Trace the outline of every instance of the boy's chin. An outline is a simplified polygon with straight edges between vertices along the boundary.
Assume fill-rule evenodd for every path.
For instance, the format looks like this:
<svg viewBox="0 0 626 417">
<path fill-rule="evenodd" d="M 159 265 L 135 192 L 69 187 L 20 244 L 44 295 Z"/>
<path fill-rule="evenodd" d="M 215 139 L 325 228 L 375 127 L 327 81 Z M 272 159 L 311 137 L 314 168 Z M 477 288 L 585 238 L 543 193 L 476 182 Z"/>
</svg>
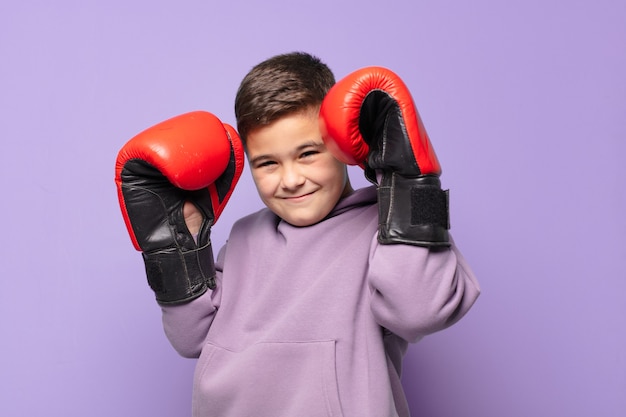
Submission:
<svg viewBox="0 0 626 417">
<path fill-rule="evenodd" d="M 291 225 L 295 227 L 306 227 L 311 226 L 320 222 L 325 219 L 328 215 L 328 213 L 317 213 L 313 215 L 309 216 L 298 216 L 280 213 L 276 213 L 282 220 Z"/>
<path fill-rule="evenodd" d="M 296 219 L 283 217 L 279 216 L 282 220 L 291 225 L 295 227 L 308 227 L 320 222 L 324 218 L 314 219 Z"/>
</svg>

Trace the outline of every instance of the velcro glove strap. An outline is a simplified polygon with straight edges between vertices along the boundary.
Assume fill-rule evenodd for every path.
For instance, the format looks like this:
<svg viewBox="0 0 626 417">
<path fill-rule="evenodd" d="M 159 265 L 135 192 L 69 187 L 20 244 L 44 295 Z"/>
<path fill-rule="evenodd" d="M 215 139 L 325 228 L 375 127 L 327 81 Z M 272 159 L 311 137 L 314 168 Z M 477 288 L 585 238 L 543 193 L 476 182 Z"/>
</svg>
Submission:
<svg viewBox="0 0 626 417">
<path fill-rule="evenodd" d="M 206 243 L 194 249 L 188 249 L 184 247 L 166 249 L 158 251 L 142 253 L 145 265 L 148 282 L 151 288 L 155 293 L 157 302 L 163 305 L 180 304 L 188 302 L 202 295 L 209 289 L 214 289 L 216 276 L 214 261 L 211 244 L 208 236 L 200 240 Z"/>
<path fill-rule="evenodd" d="M 439 177 L 427 175 L 413 178 L 406 178 L 394 172 L 383 173 L 378 189 L 379 223 L 378 241 L 383 244 L 391 244 L 398 243 L 429 247 L 444 246 L 449 246 L 449 200 L 448 191 L 441 189 Z"/>
</svg>

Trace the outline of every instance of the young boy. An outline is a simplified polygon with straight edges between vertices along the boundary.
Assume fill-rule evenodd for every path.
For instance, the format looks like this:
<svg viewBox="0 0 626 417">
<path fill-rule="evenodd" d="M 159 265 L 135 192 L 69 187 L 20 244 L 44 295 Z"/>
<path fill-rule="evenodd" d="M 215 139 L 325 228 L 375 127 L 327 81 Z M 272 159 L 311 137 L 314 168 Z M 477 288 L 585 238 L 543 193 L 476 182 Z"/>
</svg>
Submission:
<svg viewBox="0 0 626 417">
<path fill-rule="evenodd" d="M 406 88 L 395 75 L 375 67 L 335 83 L 332 72 L 317 58 L 301 52 L 272 57 L 253 68 L 242 81 L 235 102 L 237 125 L 259 195 L 267 207 L 236 222 L 214 265 L 209 232 L 225 205 L 243 168 L 242 146 L 235 131 L 206 112 L 195 112 L 168 120 L 137 135 L 119 153 L 116 176 L 121 207 L 133 243 L 143 253 L 149 282 L 162 308 L 165 332 L 175 349 L 184 357 L 199 358 L 194 378 L 193 415 L 229 417 L 261 416 L 323 416 L 386 417 L 410 415 L 400 380 L 403 357 L 409 344 L 457 322 L 469 309 L 480 293 L 477 281 L 447 232 L 447 194 L 439 188 L 439 165 Z M 376 185 L 353 191 L 344 163 L 359 164 Z"/>
</svg>

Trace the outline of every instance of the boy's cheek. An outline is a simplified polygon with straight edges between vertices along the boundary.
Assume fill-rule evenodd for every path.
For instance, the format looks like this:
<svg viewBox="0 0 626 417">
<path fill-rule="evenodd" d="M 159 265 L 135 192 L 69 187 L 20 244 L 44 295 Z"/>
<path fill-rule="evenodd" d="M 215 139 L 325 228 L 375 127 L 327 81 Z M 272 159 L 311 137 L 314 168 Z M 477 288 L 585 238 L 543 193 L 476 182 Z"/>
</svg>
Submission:
<svg viewBox="0 0 626 417">
<path fill-rule="evenodd" d="M 264 195 L 271 191 L 271 177 L 266 175 L 259 175 L 257 172 L 256 175 L 253 171 L 252 177 L 255 185 L 259 194 Z"/>
</svg>

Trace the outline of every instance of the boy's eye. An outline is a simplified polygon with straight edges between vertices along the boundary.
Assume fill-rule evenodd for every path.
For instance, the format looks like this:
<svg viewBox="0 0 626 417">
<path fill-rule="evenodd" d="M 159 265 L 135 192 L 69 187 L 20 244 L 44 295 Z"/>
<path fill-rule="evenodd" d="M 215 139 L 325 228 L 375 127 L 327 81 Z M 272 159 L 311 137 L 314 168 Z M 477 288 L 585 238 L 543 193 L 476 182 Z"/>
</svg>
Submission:
<svg viewBox="0 0 626 417">
<path fill-rule="evenodd" d="M 301 154 L 301 157 L 304 158 L 312 156 L 319 153 L 319 151 L 313 150 L 309 151 L 306 151 Z"/>
<path fill-rule="evenodd" d="M 276 163 L 273 161 L 268 161 L 270 160 L 262 162 L 256 165 L 258 166 L 256 167 L 260 168 L 270 166 Z"/>
</svg>

